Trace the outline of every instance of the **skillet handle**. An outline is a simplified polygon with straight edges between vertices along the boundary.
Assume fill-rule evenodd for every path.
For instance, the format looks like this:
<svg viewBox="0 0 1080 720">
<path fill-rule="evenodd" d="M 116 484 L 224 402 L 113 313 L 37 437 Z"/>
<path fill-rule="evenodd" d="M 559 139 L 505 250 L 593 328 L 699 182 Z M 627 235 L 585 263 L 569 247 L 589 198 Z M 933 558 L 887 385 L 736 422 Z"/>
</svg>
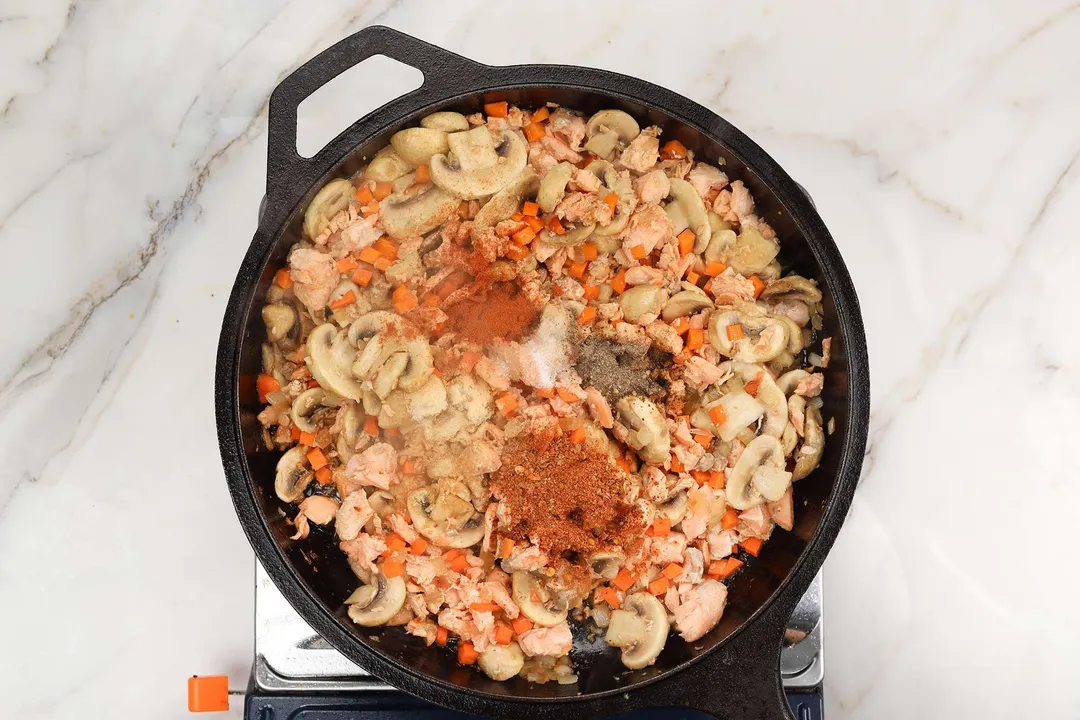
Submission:
<svg viewBox="0 0 1080 720">
<path fill-rule="evenodd" d="M 320 168 L 326 167 L 328 157 L 341 157 L 374 129 L 370 115 L 360 119 L 329 143 L 312 158 L 304 158 L 296 151 L 297 109 L 304 100 L 337 76 L 373 55 L 383 55 L 420 70 L 424 76 L 422 86 L 391 102 L 396 104 L 404 102 L 413 108 L 423 107 L 426 101 L 445 95 L 445 87 L 477 84 L 490 68 L 387 27 L 377 25 L 364 28 L 323 51 L 297 69 L 283 80 L 271 94 L 268 111 L 267 200 L 272 202 L 291 188 L 308 187 L 319 180 Z"/>
</svg>

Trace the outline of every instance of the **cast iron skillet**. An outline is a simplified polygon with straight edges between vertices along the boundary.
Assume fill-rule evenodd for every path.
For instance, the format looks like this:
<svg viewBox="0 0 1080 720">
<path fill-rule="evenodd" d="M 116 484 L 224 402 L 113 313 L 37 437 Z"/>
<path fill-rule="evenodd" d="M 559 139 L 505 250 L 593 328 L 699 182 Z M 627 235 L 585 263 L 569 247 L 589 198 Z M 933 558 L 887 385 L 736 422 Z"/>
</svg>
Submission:
<svg viewBox="0 0 1080 720">
<path fill-rule="evenodd" d="M 282 81 L 270 99 L 267 187 L 256 233 L 240 269 L 225 314 L 218 352 L 216 403 L 220 448 L 229 487 L 240 521 L 260 561 L 299 614 L 344 655 L 395 686 L 433 702 L 465 712 L 511 718 L 595 717 L 643 707 L 693 707 L 723 718 L 790 718 L 780 682 L 779 655 L 786 620 L 822 563 L 839 530 L 855 490 L 865 446 L 869 407 L 868 359 L 856 293 L 835 244 L 806 194 L 766 153 L 723 119 L 684 97 L 638 79 L 587 68 L 545 65 L 494 67 L 482 65 L 384 27 L 365 28 L 318 55 Z M 307 540 L 293 543 L 285 517 L 296 513 L 277 500 L 272 487 L 277 454 L 262 450 L 253 380 L 260 368 L 260 343 L 265 339 L 259 311 L 274 271 L 283 265 L 288 248 L 300 238 L 303 211 L 313 194 L 330 178 L 352 175 L 397 130 L 436 110 L 477 111 L 484 102 L 504 99 L 531 108 L 549 100 L 588 113 L 614 106 L 633 114 L 643 126 L 657 124 L 708 162 L 723 154 L 729 171 L 750 186 L 761 213 L 781 236 L 784 268 L 817 279 L 825 293 L 825 334 L 834 337 L 832 362 L 826 375 L 824 416 L 836 419 L 819 470 L 795 485 L 796 526 L 792 532 L 776 531 L 761 553 L 730 581 L 729 605 L 719 626 L 693 645 L 673 636 L 653 667 L 630 672 L 602 641 L 576 640 L 577 686 L 533 685 L 520 678 L 497 684 L 476 671 L 456 666 L 451 653 L 405 634 L 400 628 L 364 630 L 346 620 L 341 603 L 358 584 L 329 529 L 318 528 Z M 325 83 L 368 57 L 381 54 L 422 70 L 424 85 L 358 120 L 310 160 L 296 154 L 296 109 L 302 101 Z"/>
</svg>

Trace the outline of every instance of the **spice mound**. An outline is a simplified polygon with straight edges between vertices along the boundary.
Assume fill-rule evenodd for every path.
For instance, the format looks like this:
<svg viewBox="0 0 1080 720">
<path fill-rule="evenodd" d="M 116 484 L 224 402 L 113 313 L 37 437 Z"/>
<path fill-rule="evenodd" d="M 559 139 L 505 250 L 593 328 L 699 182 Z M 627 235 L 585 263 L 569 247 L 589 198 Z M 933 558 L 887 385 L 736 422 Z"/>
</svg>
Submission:
<svg viewBox="0 0 1080 720">
<path fill-rule="evenodd" d="M 652 398 L 662 395 L 662 387 L 653 379 L 653 375 L 663 367 L 649 351 L 648 345 L 621 342 L 591 335 L 580 344 L 575 368 L 582 377 L 584 386 L 594 386 L 612 406 L 624 396 L 635 394 Z"/>
<path fill-rule="evenodd" d="M 469 298 L 455 304 L 447 310 L 448 318 L 448 329 L 469 340 L 485 345 L 497 339 L 517 340 L 527 333 L 539 313 L 537 306 L 510 283 L 497 283 L 481 290 Z"/>
<path fill-rule="evenodd" d="M 570 560 L 584 560 L 588 554 L 602 548 L 617 547 L 628 549 L 638 545 L 645 529 L 641 511 L 623 501 L 623 474 L 605 455 L 579 443 L 573 443 L 567 435 L 524 435 L 511 441 L 505 448 L 502 466 L 492 479 L 492 493 L 505 504 L 510 523 L 507 535 L 515 539 L 535 543 L 550 554 L 566 554 Z"/>
</svg>

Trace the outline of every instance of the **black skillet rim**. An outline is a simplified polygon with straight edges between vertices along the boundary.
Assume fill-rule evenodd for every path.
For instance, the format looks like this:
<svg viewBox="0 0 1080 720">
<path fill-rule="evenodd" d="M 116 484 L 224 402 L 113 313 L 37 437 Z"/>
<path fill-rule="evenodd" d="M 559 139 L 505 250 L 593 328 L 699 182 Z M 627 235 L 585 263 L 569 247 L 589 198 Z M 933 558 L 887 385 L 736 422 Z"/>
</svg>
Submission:
<svg viewBox="0 0 1080 720">
<path fill-rule="evenodd" d="M 774 625 L 783 622 L 822 564 L 847 514 L 860 473 L 869 417 L 869 371 L 864 329 L 853 284 L 834 241 L 811 202 L 784 170 L 753 141 L 711 111 L 678 94 L 639 79 L 602 70 L 572 66 L 534 65 L 495 67 L 480 65 L 386 28 L 370 27 L 326 50 L 308 64 L 315 64 L 327 54 L 349 52 L 349 42 L 385 43 L 375 51 L 394 57 L 396 48 L 384 44 L 411 43 L 410 53 L 435 53 L 448 70 L 476 72 L 470 82 L 459 75 L 444 78 L 452 92 L 416 90 L 377 109 L 342 133 L 310 162 L 295 157 L 306 169 L 297 173 L 299 164 L 284 168 L 305 177 L 299 192 L 282 179 L 280 142 L 284 133 L 275 125 L 273 106 L 276 102 L 292 110 L 314 89 L 288 85 L 294 76 L 283 81 L 272 95 L 269 137 L 268 195 L 277 194 L 279 202 L 262 216 L 231 293 L 220 335 L 215 391 L 219 444 L 230 493 L 246 535 L 268 573 L 303 618 L 345 655 L 399 688 L 462 711 L 519 716 L 556 716 L 560 707 L 590 714 L 620 711 L 638 704 L 630 699 L 635 695 L 652 706 L 669 699 L 673 705 L 698 705 L 693 697 L 685 697 L 672 680 L 695 665 L 704 665 L 721 650 L 741 642 L 768 615 Z M 306 586 L 285 557 L 255 501 L 254 488 L 244 457 L 239 414 L 238 373 L 244 320 L 269 255 L 288 220 L 308 193 L 335 170 L 347 156 L 379 133 L 435 106 L 472 96 L 530 87 L 559 87 L 601 94 L 653 108 L 709 137 L 739 158 L 769 189 L 803 233 L 833 299 L 847 354 L 849 420 L 834 486 L 824 504 L 820 523 L 787 577 L 774 592 L 734 633 L 701 655 L 658 676 L 621 688 L 585 695 L 551 698 L 505 697 L 458 686 L 414 671 L 358 640 Z M 424 68 L 426 77 L 439 75 L 440 65 Z M 401 57 L 405 63 L 420 66 L 419 57 Z M 762 655 L 775 659 L 777 649 L 765 647 Z M 645 694 L 647 687 L 666 689 Z"/>
</svg>

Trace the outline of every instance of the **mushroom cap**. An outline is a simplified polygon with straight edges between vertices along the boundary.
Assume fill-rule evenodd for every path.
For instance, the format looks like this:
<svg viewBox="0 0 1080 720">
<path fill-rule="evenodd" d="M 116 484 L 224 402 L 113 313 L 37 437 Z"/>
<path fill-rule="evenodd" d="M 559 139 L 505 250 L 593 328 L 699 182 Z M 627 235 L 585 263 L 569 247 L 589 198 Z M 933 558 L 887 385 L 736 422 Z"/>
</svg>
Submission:
<svg viewBox="0 0 1080 720">
<path fill-rule="evenodd" d="M 630 669 L 640 669 L 653 663 L 665 645 L 668 633 L 670 628 L 666 610 L 661 602 L 651 594 L 646 592 L 639 592 L 628 596 L 619 609 L 612 611 L 605 637 L 606 642 L 622 649 L 621 658 L 624 665 Z"/>
<path fill-rule="evenodd" d="M 738 510 L 745 510 L 765 502 L 760 488 L 765 487 L 770 493 L 775 495 L 777 486 L 784 486 L 777 497 L 783 496 L 783 491 L 790 482 L 790 474 L 785 471 L 785 459 L 783 449 L 778 439 L 770 435 L 760 435 L 748 444 L 733 468 L 729 471 L 725 487 L 727 502 Z"/>
<path fill-rule="evenodd" d="M 711 316 L 709 322 L 709 339 L 714 348 L 721 354 L 734 360 L 751 363 L 767 362 L 779 356 L 786 348 L 788 341 L 787 327 L 776 319 L 760 313 L 754 306 L 747 303 L 740 303 L 739 307 L 719 307 Z M 727 328 L 733 325 L 739 325 L 743 331 L 744 337 L 733 340 L 728 337 Z"/>
<path fill-rule="evenodd" d="M 762 271 L 773 262 L 779 252 L 779 243 L 774 240 L 764 238 L 756 228 L 748 227 L 743 227 L 737 236 L 734 244 L 726 248 L 721 259 L 738 273 L 747 277 Z"/>
<path fill-rule="evenodd" d="M 422 192 L 414 194 L 394 193 L 380 203 L 379 217 L 384 230 L 390 237 L 401 238 L 414 237 L 431 231 L 449 219 L 456 211 L 459 203 L 457 199 L 435 186 L 430 186 Z"/>
<path fill-rule="evenodd" d="M 456 161 L 452 163 L 445 154 L 436 154 L 430 160 L 430 169 L 432 182 L 447 193 L 461 199 L 475 199 L 495 194 L 508 185 L 522 172 L 527 162 L 527 148 L 525 142 L 518 132 L 507 130 L 502 133 L 500 143 L 494 148 L 499 161 L 492 166 L 467 170 Z"/>
<path fill-rule="evenodd" d="M 686 180 L 677 178 L 670 178 L 670 196 L 673 202 L 679 205 L 689 228 L 695 235 L 694 252 L 700 253 L 706 249 L 711 239 L 711 227 L 703 200 L 694 187 Z"/>
<path fill-rule="evenodd" d="M 303 446 L 297 445 L 285 452 L 277 462 L 275 478 L 275 492 L 283 502 L 294 503 L 301 499 L 306 488 L 311 482 L 314 476 L 310 469 L 304 463 L 305 455 Z"/>
<path fill-rule="evenodd" d="M 640 126 L 632 116 L 622 110 L 612 109 L 606 109 L 597 112 L 586 122 L 586 133 L 590 138 L 601 132 L 602 128 L 606 128 L 616 133 L 623 142 L 630 142 L 640 134 Z"/>
<path fill-rule="evenodd" d="M 327 390 L 321 388 L 311 388 L 298 395 L 292 404 L 291 413 L 293 423 L 301 432 L 315 432 L 316 426 L 311 417 L 319 408 L 323 407 L 323 402 L 328 396 Z"/>
<path fill-rule="evenodd" d="M 790 275 L 769 283 L 761 292 L 760 298 L 767 300 L 781 300 L 800 301 L 810 304 L 814 304 L 822 301 L 822 294 L 815 281 L 796 275 Z"/>
<path fill-rule="evenodd" d="M 449 151 L 453 156 L 458 167 L 465 172 L 493 167 L 498 161 L 491 133 L 486 126 L 480 126 L 464 132 L 457 132 L 449 135 Z"/>
<path fill-rule="evenodd" d="M 524 665 L 524 655 L 519 645 L 512 641 L 506 645 L 492 645 L 478 656 L 478 664 L 481 670 L 492 679 L 498 681 L 507 680 L 517 675 L 522 669 Z"/>
<path fill-rule="evenodd" d="M 656 505 L 656 510 L 667 518 L 673 527 L 682 520 L 686 515 L 688 504 L 688 493 L 685 489 L 675 493 L 665 501 Z"/>
<path fill-rule="evenodd" d="M 566 187 L 572 176 L 575 167 L 567 161 L 561 161 L 546 172 L 540 181 L 537 193 L 537 204 L 546 213 L 553 212 L 558 204 L 564 197 Z"/>
<path fill-rule="evenodd" d="M 529 572 L 517 571 L 512 574 L 512 595 L 521 612 L 529 619 L 539 626 L 552 627 L 565 622 L 568 611 L 568 603 L 563 596 L 552 593 L 539 582 L 536 576 Z M 532 598 L 539 597 L 539 601 Z"/>
<path fill-rule="evenodd" d="M 589 563 L 593 571 L 606 580 L 613 580 L 617 575 L 619 570 L 625 563 L 626 559 L 623 554 L 615 551 L 599 551 L 590 556 Z"/>
<path fill-rule="evenodd" d="M 351 367 L 355 359 L 356 351 L 355 347 L 348 339 L 346 331 L 340 330 L 331 323 L 323 323 L 314 328 L 309 335 L 307 340 L 305 361 L 313 376 L 321 386 L 340 396 L 358 401 L 362 398 L 363 384 L 351 375 Z"/>
<path fill-rule="evenodd" d="M 353 622 L 364 627 L 372 627 L 387 624 L 402 609 L 407 595 L 405 582 L 403 577 L 386 578 L 381 572 L 373 576 L 371 582 L 356 589 L 344 602 L 349 606 L 348 615 Z"/>
<path fill-rule="evenodd" d="M 417 531 L 437 546 L 453 548 L 463 548 L 470 547 L 481 541 L 484 535 L 483 515 L 475 512 L 471 505 L 466 502 L 467 510 L 471 514 L 456 529 L 450 529 L 447 517 L 432 517 L 433 509 L 438 514 L 436 506 L 438 498 L 432 497 L 435 491 L 431 485 L 412 492 L 407 499 L 407 508 L 411 519 Z M 457 499 L 452 496 L 447 500 Z"/>
<path fill-rule="evenodd" d="M 470 128 L 469 122 L 463 114 L 451 111 L 440 111 L 428 115 L 421 119 L 420 123 L 422 127 L 439 130 L 450 133 L 467 130 Z"/>
<path fill-rule="evenodd" d="M 621 398 L 616 404 L 616 410 L 623 422 L 630 430 L 627 441 L 647 463 L 660 465 L 670 457 L 670 434 L 663 416 L 653 401 L 638 395 L 631 395 Z"/>
<path fill-rule="evenodd" d="M 474 227 L 493 227 L 499 222 L 507 219 L 519 209 L 525 197 L 529 196 L 537 192 L 538 182 L 538 177 L 535 171 L 527 165 L 516 179 L 490 198 L 480 209 L 474 219 Z"/>
<path fill-rule="evenodd" d="M 410 172 L 412 168 L 409 163 L 396 152 L 393 147 L 388 145 L 376 153 L 364 172 L 364 178 L 378 182 L 392 182 Z"/>
<path fill-rule="evenodd" d="M 391 145 L 401 158 L 414 167 L 428 163 L 433 155 L 447 152 L 449 148 L 448 135 L 445 131 L 423 127 L 412 127 L 396 132 L 391 138 Z"/>
<path fill-rule="evenodd" d="M 705 292 L 696 286 L 691 285 L 692 289 L 686 287 L 690 283 L 683 283 L 684 289 L 672 295 L 664 305 L 661 315 L 664 321 L 669 322 L 678 318 L 692 314 L 713 305 L 713 301 L 709 298 Z"/>
<path fill-rule="evenodd" d="M 309 204 L 304 217 L 304 232 L 310 238 L 315 239 L 328 226 L 331 219 L 340 212 L 348 208 L 349 201 L 352 196 L 353 190 L 352 184 L 346 179 L 336 179 L 330 181 L 318 191 Z"/>
<path fill-rule="evenodd" d="M 792 476 L 793 480 L 803 479 L 819 465 L 823 452 L 824 446 L 824 436 L 820 411 L 815 406 L 808 406 L 804 423 L 804 439 L 795 454 L 795 465 Z"/>
</svg>

